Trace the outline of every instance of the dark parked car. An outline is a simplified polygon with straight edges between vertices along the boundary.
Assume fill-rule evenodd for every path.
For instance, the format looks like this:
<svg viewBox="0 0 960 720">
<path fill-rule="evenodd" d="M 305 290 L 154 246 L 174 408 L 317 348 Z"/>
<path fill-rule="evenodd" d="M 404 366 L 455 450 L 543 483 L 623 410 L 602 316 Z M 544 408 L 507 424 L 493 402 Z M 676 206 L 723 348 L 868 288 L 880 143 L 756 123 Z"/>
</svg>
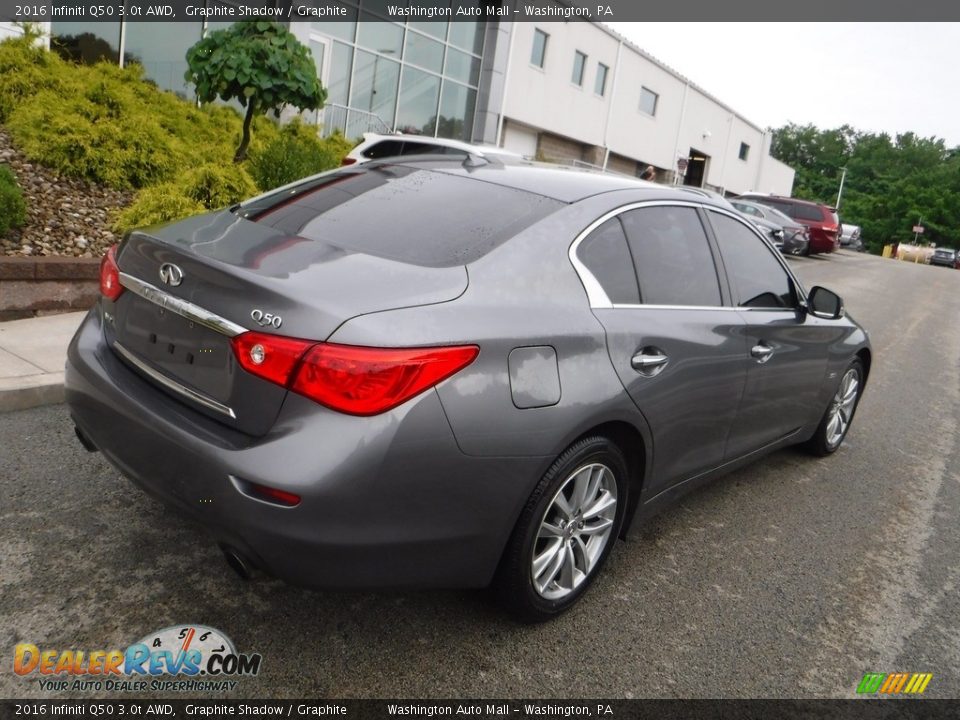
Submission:
<svg viewBox="0 0 960 720">
<path fill-rule="evenodd" d="M 932 265 L 938 265 L 953 268 L 955 268 L 957 260 L 957 255 L 956 251 L 950 248 L 936 248 L 930 258 L 929 263 Z"/>
<path fill-rule="evenodd" d="M 833 252 L 839 248 L 840 226 L 839 218 L 835 209 L 815 202 L 759 193 L 745 193 L 737 199 L 749 200 L 778 209 L 791 218 L 807 227 L 809 234 L 809 254 Z"/>
<path fill-rule="evenodd" d="M 505 605 L 525 620 L 545 620 L 569 608 L 590 585 L 618 538 L 688 490 L 781 447 L 801 443 L 822 456 L 837 450 L 849 428 L 872 364 L 869 340 L 833 292 L 815 286 L 809 293 L 751 223 L 708 198 L 613 175 L 440 157 L 374 162 L 338 169 L 225 210 L 131 233 L 102 260 L 101 296 L 69 347 L 65 395 L 80 438 L 143 489 L 204 523 L 241 575 L 257 567 L 288 581 L 321 587 L 496 587 Z"/>
<path fill-rule="evenodd" d="M 774 244 L 785 254 L 794 255 L 809 255 L 809 236 L 806 227 L 774 208 L 750 201 L 738 199 L 734 199 L 731 203 L 737 210 L 748 217 L 759 226 L 763 223 L 768 227 L 774 227 L 779 228 L 779 236 L 774 235 L 776 240 Z"/>
</svg>

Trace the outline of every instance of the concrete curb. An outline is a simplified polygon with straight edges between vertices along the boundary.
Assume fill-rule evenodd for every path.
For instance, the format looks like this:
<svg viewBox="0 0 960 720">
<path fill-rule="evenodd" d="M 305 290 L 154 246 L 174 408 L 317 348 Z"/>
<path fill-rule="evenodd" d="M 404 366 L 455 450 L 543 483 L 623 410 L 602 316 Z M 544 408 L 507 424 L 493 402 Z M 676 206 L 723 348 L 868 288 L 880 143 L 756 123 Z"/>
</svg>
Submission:
<svg viewBox="0 0 960 720">
<path fill-rule="evenodd" d="M 68 344 L 86 313 L 79 312 L 67 314 L 39 317 L 0 323 L 0 412 L 7 412 L 63 402 L 64 396 L 64 369 Z"/>
<path fill-rule="evenodd" d="M 17 378 L 0 378 L 0 413 L 10 412 L 47 405 L 63 403 L 64 397 L 64 372 Z"/>
</svg>

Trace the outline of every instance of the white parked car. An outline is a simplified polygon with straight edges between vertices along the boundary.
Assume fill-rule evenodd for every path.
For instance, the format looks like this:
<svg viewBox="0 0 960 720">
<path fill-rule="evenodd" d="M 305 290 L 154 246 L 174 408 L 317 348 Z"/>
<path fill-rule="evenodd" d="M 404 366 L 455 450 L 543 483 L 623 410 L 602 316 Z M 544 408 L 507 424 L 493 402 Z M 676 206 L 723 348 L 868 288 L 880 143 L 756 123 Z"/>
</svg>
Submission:
<svg viewBox="0 0 960 720">
<path fill-rule="evenodd" d="M 850 249 L 859 250 L 863 247 L 861 239 L 861 227 L 855 225 L 843 223 L 841 227 L 840 245 L 844 247 L 849 247 Z"/>
<path fill-rule="evenodd" d="M 486 157 L 494 156 L 501 160 L 523 160 L 522 156 L 493 145 L 475 145 L 452 139 L 406 134 L 390 134 L 364 133 L 364 140 L 354 148 L 342 161 L 342 165 L 350 165 L 388 157 L 431 154 L 471 154 Z"/>
</svg>

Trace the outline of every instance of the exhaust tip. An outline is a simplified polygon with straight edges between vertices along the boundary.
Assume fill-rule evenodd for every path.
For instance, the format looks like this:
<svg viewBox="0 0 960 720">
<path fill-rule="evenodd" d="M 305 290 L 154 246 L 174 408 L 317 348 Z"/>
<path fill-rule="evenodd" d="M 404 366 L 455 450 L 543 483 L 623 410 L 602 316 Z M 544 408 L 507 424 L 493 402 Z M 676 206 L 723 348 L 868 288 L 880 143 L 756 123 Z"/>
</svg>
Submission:
<svg viewBox="0 0 960 720">
<path fill-rule="evenodd" d="M 234 548 L 224 544 L 219 545 L 227 563 L 242 580 L 247 581 L 252 579 L 255 571 L 255 567 L 244 555 Z"/>
<path fill-rule="evenodd" d="M 83 447 L 89 452 L 98 452 L 99 450 L 95 444 L 87 437 L 79 427 L 75 425 L 74 429 L 76 436 Z"/>
</svg>

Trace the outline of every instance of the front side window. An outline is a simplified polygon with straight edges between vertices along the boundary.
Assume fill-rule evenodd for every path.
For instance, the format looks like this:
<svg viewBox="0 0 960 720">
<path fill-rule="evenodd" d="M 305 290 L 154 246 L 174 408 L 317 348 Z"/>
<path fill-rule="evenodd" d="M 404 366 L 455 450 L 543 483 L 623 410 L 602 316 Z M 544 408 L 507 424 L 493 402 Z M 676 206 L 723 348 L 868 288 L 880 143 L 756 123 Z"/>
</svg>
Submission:
<svg viewBox="0 0 960 720">
<path fill-rule="evenodd" d="M 743 223 L 728 216 L 710 210 L 710 219 L 715 231 L 726 271 L 731 282 L 736 304 L 741 307 L 772 309 L 792 309 L 796 307 L 793 285 L 789 276 L 766 243 Z"/>
<path fill-rule="evenodd" d="M 620 214 L 638 279 L 641 303 L 651 305 L 696 306 L 716 307 L 722 304 L 716 268 L 705 231 L 695 209 L 688 207 L 646 207 Z"/>
<path fill-rule="evenodd" d="M 593 231 L 580 245 L 577 251 L 577 256 L 602 287 L 610 301 L 615 304 L 639 304 L 637 281 L 626 239 L 620 220 L 615 217 L 606 221 Z"/>
<path fill-rule="evenodd" d="M 544 68 L 545 56 L 548 38 L 548 34 L 538 29 L 535 29 L 532 49 L 531 54 L 531 64 L 539 68 Z"/>
<path fill-rule="evenodd" d="M 640 104 L 640 111 L 655 117 L 659 98 L 658 94 L 645 87 L 641 87 Z"/>
<path fill-rule="evenodd" d="M 582 86 L 587 58 L 585 54 L 579 51 L 575 51 L 573 67 L 571 81 L 578 86 Z"/>
</svg>

